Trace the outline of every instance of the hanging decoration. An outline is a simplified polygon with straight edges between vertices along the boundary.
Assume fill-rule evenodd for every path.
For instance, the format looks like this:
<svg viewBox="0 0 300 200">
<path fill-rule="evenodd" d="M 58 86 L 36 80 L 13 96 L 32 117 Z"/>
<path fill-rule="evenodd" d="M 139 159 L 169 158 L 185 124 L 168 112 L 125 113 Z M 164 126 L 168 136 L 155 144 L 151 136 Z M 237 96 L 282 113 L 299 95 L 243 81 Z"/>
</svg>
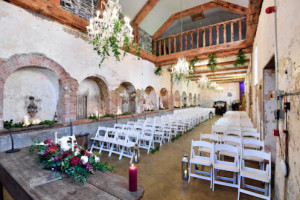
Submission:
<svg viewBox="0 0 300 200">
<path fill-rule="evenodd" d="M 162 68 L 163 67 L 159 66 L 155 69 L 154 73 L 155 75 L 160 76 L 162 75 Z"/>
<path fill-rule="evenodd" d="M 242 49 L 240 49 L 237 55 L 237 59 L 235 61 L 234 66 L 236 67 L 244 65 L 246 61 L 246 57 Z"/>
<path fill-rule="evenodd" d="M 217 62 L 215 53 L 212 54 L 208 55 L 208 62 L 207 66 L 213 73 L 215 69 L 216 69 L 217 63 Z"/>
<path fill-rule="evenodd" d="M 123 19 L 118 18 L 121 11 L 121 7 L 118 0 L 108 0 L 107 3 L 101 0 L 101 7 L 106 9 L 102 12 L 103 16 L 101 19 L 100 14 L 101 14 L 99 10 L 96 12 L 96 16 L 91 18 L 89 26 L 87 26 L 87 30 L 89 39 L 93 45 L 94 49 L 101 58 L 99 66 L 100 67 L 104 60 L 109 57 L 112 52 L 115 57 L 118 62 L 120 60 L 121 52 L 120 50 L 124 47 L 124 57 L 129 50 L 131 45 L 134 47 L 138 56 L 140 55 L 139 48 L 137 44 L 133 40 L 133 30 L 130 24 L 130 19 L 126 17 Z M 94 10 L 92 7 L 92 13 Z"/>
<path fill-rule="evenodd" d="M 209 79 L 205 76 L 207 75 L 202 75 L 202 76 L 199 80 L 199 87 L 203 89 L 206 88 L 207 88 L 209 81 Z"/>
</svg>

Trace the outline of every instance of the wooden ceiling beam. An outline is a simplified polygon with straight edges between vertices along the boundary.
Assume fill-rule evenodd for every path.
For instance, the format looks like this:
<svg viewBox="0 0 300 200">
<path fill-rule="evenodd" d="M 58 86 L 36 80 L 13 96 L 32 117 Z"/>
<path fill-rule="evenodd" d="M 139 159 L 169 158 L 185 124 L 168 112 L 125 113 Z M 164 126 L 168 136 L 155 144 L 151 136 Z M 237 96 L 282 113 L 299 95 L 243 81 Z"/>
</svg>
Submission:
<svg viewBox="0 0 300 200">
<path fill-rule="evenodd" d="M 240 80 L 236 80 L 222 81 L 215 81 L 219 84 L 221 84 L 232 83 L 243 82 L 246 80 L 242 79 L 238 79 Z"/>
<path fill-rule="evenodd" d="M 216 7 L 226 10 L 242 15 L 246 15 L 247 13 L 247 9 L 246 7 L 235 4 L 221 0 L 214 0 L 213 3 L 215 3 Z"/>
<path fill-rule="evenodd" d="M 218 73 L 206 75 L 206 77 L 215 77 L 223 75 L 222 76 L 228 75 L 241 74 L 245 74 L 246 76 L 246 70 L 242 70 L 244 71 L 234 72 L 222 73 Z"/>
<path fill-rule="evenodd" d="M 227 61 L 225 62 L 219 62 L 217 66 L 220 66 L 231 65 L 235 63 L 235 61 Z M 195 69 L 206 67 L 207 67 L 207 64 L 202 64 L 204 65 L 199 65 L 195 66 Z M 250 59 L 246 59 L 245 63 L 246 63 L 250 62 Z"/>
<path fill-rule="evenodd" d="M 86 28 L 89 24 L 89 22 L 78 16 L 60 7 L 60 5 L 49 1 L 43 0 L 9 0 L 10 3 L 25 9 L 27 9 L 47 17 L 52 19 L 60 23 L 70 27 L 78 30 L 82 32 L 86 32 Z"/>
<path fill-rule="evenodd" d="M 247 19 L 246 38 L 246 42 L 249 44 L 253 44 L 257 28 L 259 17 L 263 0 L 249 0 L 249 7 L 247 11 Z"/>
<path fill-rule="evenodd" d="M 143 7 L 138 13 L 133 20 L 132 19 L 133 24 L 140 24 L 143 20 L 154 7 L 159 1 L 160 0 L 148 0 Z"/>
<path fill-rule="evenodd" d="M 218 68 L 214 70 L 214 72 L 218 72 L 231 71 L 235 70 L 248 69 L 248 66 L 242 66 L 244 67 L 240 67 L 224 68 Z M 207 70 L 200 71 L 198 72 L 194 72 L 194 74 L 200 74 L 209 73 L 213 72 L 209 69 Z M 200 78 L 201 76 L 199 75 L 198 77 Z"/>
</svg>

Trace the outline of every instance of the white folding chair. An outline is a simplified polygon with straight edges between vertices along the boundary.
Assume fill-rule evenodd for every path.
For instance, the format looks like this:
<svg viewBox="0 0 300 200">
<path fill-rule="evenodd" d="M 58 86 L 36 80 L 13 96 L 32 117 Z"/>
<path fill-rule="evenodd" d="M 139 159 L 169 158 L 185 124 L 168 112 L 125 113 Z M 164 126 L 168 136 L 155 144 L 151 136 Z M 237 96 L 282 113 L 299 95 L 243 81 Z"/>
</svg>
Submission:
<svg viewBox="0 0 300 200">
<path fill-rule="evenodd" d="M 236 130 L 228 129 L 225 131 L 225 135 L 228 136 L 232 136 L 239 137 L 239 139 L 242 135 L 240 130 Z"/>
<path fill-rule="evenodd" d="M 142 148 L 147 149 L 147 153 L 149 153 L 151 148 L 154 149 L 153 137 L 154 129 L 155 128 L 150 127 L 146 127 L 144 128 L 143 129 L 142 133 L 139 137 L 139 141 L 138 143 L 140 148 Z"/>
<path fill-rule="evenodd" d="M 190 156 L 191 156 L 189 164 L 190 164 L 189 169 L 189 178 L 188 182 L 190 182 L 190 177 L 193 177 L 203 179 L 210 181 L 210 188 L 212 188 L 213 168 L 214 147 L 214 144 L 208 142 L 202 141 L 194 141 L 192 140 L 191 148 L 191 152 Z M 211 152 L 209 153 L 209 157 L 198 155 L 195 154 L 195 147 L 196 149 L 203 148 L 211 148 Z M 197 171 L 195 167 L 196 165 L 200 165 L 205 166 L 209 168 L 209 170 L 208 172 L 204 170 L 202 171 L 198 170 Z M 192 165 L 194 165 L 193 170 L 193 174 L 192 171 Z"/>
<path fill-rule="evenodd" d="M 212 127 L 212 134 L 216 134 L 225 135 L 226 127 L 225 126 L 215 125 L 213 126 Z"/>
<path fill-rule="evenodd" d="M 214 158 L 214 162 L 213 169 L 214 167 L 213 178 L 213 192 L 214 190 L 214 185 L 217 184 L 231 187 L 238 188 L 239 186 L 238 182 L 236 181 L 240 179 L 238 178 L 237 180 L 237 175 L 239 175 L 239 159 L 238 155 L 239 151 L 239 149 L 240 148 L 225 144 L 216 144 L 214 147 L 215 154 Z M 232 155 L 230 160 L 222 160 L 218 159 L 221 158 L 218 156 L 219 152 L 227 152 L 228 155 Z M 224 171 L 233 173 L 233 178 L 230 178 L 222 176 L 218 176 L 217 173 L 221 171 Z"/>
<path fill-rule="evenodd" d="M 260 134 L 256 132 L 252 132 L 246 131 L 247 132 L 242 132 L 242 136 L 245 138 L 253 138 L 259 140 L 260 140 Z"/>
<path fill-rule="evenodd" d="M 89 151 L 91 151 L 95 148 L 100 150 L 101 146 L 105 145 L 103 144 L 102 144 L 104 140 L 107 129 L 107 127 L 101 127 L 99 126 L 96 132 L 94 137 L 91 138 L 92 142 L 91 150 Z"/>
<path fill-rule="evenodd" d="M 263 199 L 270 200 L 271 198 L 271 154 L 262 151 L 246 149 L 243 149 L 242 152 L 240 170 L 238 197 L 238 200 L 239 200 L 240 196 L 240 193 L 244 193 L 253 196 Z M 257 157 L 257 158 L 265 160 L 264 164 L 267 165 L 262 169 L 258 169 L 250 167 L 245 165 L 246 160 L 253 157 Z M 261 182 L 265 184 L 265 187 L 263 188 L 247 184 L 242 184 L 240 179 L 244 179 L 245 178 Z M 252 189 L 250 190 L 252 191 L 248 190 L 247 189 Z M 253 192 L 256 191 L 258 192 Z"/>
</svg>

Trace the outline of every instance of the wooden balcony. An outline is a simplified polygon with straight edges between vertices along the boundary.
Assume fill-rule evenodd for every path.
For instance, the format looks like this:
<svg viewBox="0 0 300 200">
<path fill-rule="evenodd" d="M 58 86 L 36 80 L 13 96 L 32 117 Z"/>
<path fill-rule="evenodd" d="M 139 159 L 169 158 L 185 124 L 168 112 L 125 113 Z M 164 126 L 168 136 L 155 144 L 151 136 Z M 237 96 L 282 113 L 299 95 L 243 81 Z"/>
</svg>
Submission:
<svg viewBox="0 0 300 200">
<path fill-rule="evenodd" d="M 249 45 L 246 44 L 246 17 L 236 19 L 200 28 L 174 35 L 163 38 L 160 38 L 153 42 L 153 54 L 157 56 L 156 63 L 158 65 L 166 65 L 174 63 L 174 58 L 177 62 L 177 57 L 181 55 L 186 57 L 187 59 L 191 59 L 199 55 L 207 57 L 208 54 L 221 52 L 225 55 L 229 51 L 235 50 L 237 51 L 242 48 L 247 48 Z"/>
</svg>

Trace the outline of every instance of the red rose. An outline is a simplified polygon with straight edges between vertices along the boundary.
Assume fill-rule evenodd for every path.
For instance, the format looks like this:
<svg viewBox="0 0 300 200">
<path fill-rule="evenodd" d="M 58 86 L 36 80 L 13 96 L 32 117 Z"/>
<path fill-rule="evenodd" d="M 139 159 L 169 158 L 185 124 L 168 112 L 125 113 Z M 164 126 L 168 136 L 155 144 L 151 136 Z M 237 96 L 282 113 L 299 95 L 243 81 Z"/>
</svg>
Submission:
<svg viewBox="0 0 300 200">
<path fill-rule="evenodd" d="M 48 152 L 52 154 L 57 150 L 57 146 L 53 146 L 49 148 L 48 151 Z"/>
<path fill-rule="evenodd" d="M 46 138 L 48 139 L 44 141 L 45 144 L 49 144 L 53 141 L 49 138 Z"/>
<path fill-rule="evenodd" d="M 77 166 L 80 160 L 80 158 L 76 157 L 74 157 L 70 159 L 70 164 L 73 166 Z"/>
</svg>

